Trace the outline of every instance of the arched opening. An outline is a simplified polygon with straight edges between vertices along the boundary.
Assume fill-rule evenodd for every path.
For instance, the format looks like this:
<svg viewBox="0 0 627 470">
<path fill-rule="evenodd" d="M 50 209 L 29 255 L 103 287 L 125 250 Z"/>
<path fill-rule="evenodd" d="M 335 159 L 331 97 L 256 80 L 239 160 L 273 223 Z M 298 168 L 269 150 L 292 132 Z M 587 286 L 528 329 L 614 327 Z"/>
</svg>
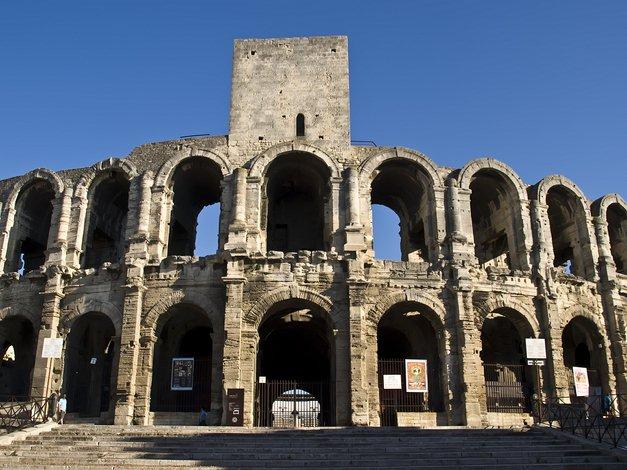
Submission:
<svg viewBox="0 0 627 470">
<path fill-rule="evenodd" d="M 296 118 L 296 136 L 299 137 L 304 137 L 305 135 L 305 118 L 303 114 L 299 113 Z"/>
<path fill-rule="evenodd" d="M 325 215 L 329 212 L 329 170 L 321 160 L 307 153 L 301 152 L 292 152 L 278 157 L 270 164 L 266 174 L 265 185 L 267 224 L 263 224 L 267 232 L 267 251 L 296 252 L 300 250 L 328 250 L 330 246 L 329 233 L 330 222 Z"/>
<path fill-rule="evenodd" d="M 150 410 L 158 412 L 185 412 L 198 414 L 202 408 L 209 413 L 211 409 L 212 360 L 213 338 L 213 330 L 211 322 L 205 313 L 197 307 L 189 304 L 180 304 L 171 308 L 159 321 L 156 329 L 157 339 L 154 350 Z"/>
<path fill-rule="evenodd" d="M 395 260 L 399 261 L 402 260 L 401 249 L 400 220 L 396 212 L 384 205 L 378 204 L 372 204 L 373 247 L 374 251 L 380 259 Z M 399 227 L 397 231 L 392 230 L 392 227 Z"/>
<path fill-rule="evenodd" d="M 116 348 L 115 339 L 116 334 L 114 325 L 110 318 L 101 312 L 90 312 L 80 316 L 74 321 L 67 339 L 64 388 L 68 403 L 68 413 L 76 413 L 84 417 L 99 417 L 101 413 L 109 411 L 111 399 L 113 394 L 112 381 L 112 367 Z"/>
<path fill-rule="evenodd" d="M 129 200 L 129 192 L 130 184 L 125 175 L 117 171 L 110 171 L 92 190 L 91 201 L 89 209 L 88 226 L 85 236 L 84 268 L 97 268 L 106 262 L 117 263 L 124 257 L 126 241 L 125 235 L 126 231 Z"/>
<path fill-rule="evenodd" d="M 564 329 L 562 335 L 563 356 L 564 364 L 568 371 L 571 398 L 576 396 L 574 385 L 573 367 L 581 367 L 587 369 L 590 391 L 590 395 L 599 395 L 610 392 L 607 385 L 608 370 L 603 337 L 594 323 L 585 317 L 577 316 L 570 321 Z"/>
<path fill-rule="evenodd" d="M 38 179 L 25 186 L 20 192 L 16 201 L 16 210 L 14 224 L 11 231 L 11 251 L 7 258 L 7 272 L 15 272 L 26 273 L 41 267 L 44 263 L 48 243 L 55 192 L 50 182 L 42 179 Z"/>
<path fill-rule="evenodd" d="M 260 426 L 277 427 L 305 427 L 331 425 L 335 425 L 335 363 L 333 330 L 328 320 L 326 312 L 316 305 L 298 298 L 277 303 L 269 310 L 259 328 L 259 339 L 257 357 L 257 377 L 256 424 Z"/>
<path fill-rule="evenodd" d="M 398 425 L 400 415 L 430 411 L 439 412 L 444 411 L 444 398 L 442 374 L 443 368 L 441 358 L 445 357 L 443 342 L 443 328 L 434 311 L 422 304 L 411 302 L 403 302 L 392 307 L 383 315 L 378 325 L 377 333 L 380 410 L 382 425 Z M 423 388 L 407 385 L 411 378 L 406 366 L 406 360 L 426 361 L 426 377 Z M 390 377 L 395 377 L 398 388 L 389 386 Z M 422 364 L 417 372 L 424 373 Z"/>
<path fill-rule="evenodd" d="M 613 203 L 608 206 L 606 213 L 611 253 L 618 273 L 627 274 L 627 210 L 621 205 L 617 203 Z"/>
<path fill-rule="evenodd" d="M 594 270 L 594 266 L 586 267 L 585 263 L 589 255 L 583 251 L 585 245 L 589 251 L 589 245 L 586 241 L 586 216 L 577 195 L 562 185 L 555 185 L 548 190 L 546 198 L 548 209 L 548 213 L 553 249 L 553 263 L 555 267 L 563 267 L 566 273 L 581 277 L 586 277 L 586 273 Z"/>
<path fill-rule="evenodd" d="M 433 219 L 432 210 L 433 205 L 428 190 L 432 185 L 429 179 L 420 166 L 402 159 L 391 159 L 379 166 L 376 175 L 371 184 L 371 205 L 383 205 L 395 212 L 400 221 L 400 258 L 405 261 L 426 261 L 430 260 L 429 248 L 432 244 L 431 224 Z M 391 225 L 388 229 L 389 233 L 395 230 Z M 374 252 L 380 257 L 379 252 Z"/>
<path fill-rule="evenodd" d="M 491 169 L 482 169 L 475 173 L 470 184 L 471 194 L 470 199 L 473 233 L 475 248 L 475 255 L 482 266 L 509 269 L 521 269 L 521 263 L 518 259 L 516 241 L 517 225 L 520 219 L 521 206 L 514 185 L 500 173 Z"/>
<path fill-rule="evenodd" d="M 218 245 L 221 188 L 222 174 L 218 165 L 206 158 L 196 156 L 185 160 L 177 167 L 172 178 L 173 204 L 170 220 L 170 226 L 168 246 L 168 255 L 193 256 L 215 253 L 217 248 L 210 252 L 208 251 Z M 209 235 L 205 229 L 215 230 Z M 204 238 L 208 236 L 213 238 L 213 242 Z"/>
<path fill-rule="evenodd" d="M 524 345 L 524 339 L 534 337 L 532 329 L 519 313 L 511 309 L 498 309 L 485 318 L 481 331 L 482 349 L 480 355 L 483 363 L 486 388 L 487 404 L 488 411 L 516 413 L 527 412 L 531 410 L 531 398 L 534 392 L 535 376 L 530 366 L 526 365 Z"/>
<path fill-rule="evenodd" d="M 34 363 L 36 343 L 34 329 L 31 321 L 21 316 L 11 316 L 0 321 L 0 401 L 17 400 L 24 400 L 29 397 L 32 371 Z"/>
</svg>

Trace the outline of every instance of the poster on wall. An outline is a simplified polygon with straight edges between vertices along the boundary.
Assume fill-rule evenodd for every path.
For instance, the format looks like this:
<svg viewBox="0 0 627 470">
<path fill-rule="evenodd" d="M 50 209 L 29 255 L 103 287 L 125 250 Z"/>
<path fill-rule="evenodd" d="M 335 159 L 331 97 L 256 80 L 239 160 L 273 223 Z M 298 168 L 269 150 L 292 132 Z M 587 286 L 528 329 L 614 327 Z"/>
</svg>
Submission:
<svg viewBox="0 0 627 470">
<path fill-rule="evenodd" d="M 42 352 L 42 358 L 62 358 L 63 342 L 63 338 L 44 338 Z"/>
<path fill-rule="evenodd" d="M 193 390 L 194 358 L 173 358 L 172 361 L 171 388 L 172 391 L 189 391 Z"/>
<path fill-rule="evenodd" d="M 421 359 L 405 359 L 406 392 L 421 393 L 428 393 L 427 363 L 427 360 Z"/>
<path fill-rule="evenodd" d="M 575 396 L 589 396 L 589 384 L 587 368 L 581 367 L 573 367 L 573 372 L 575 392 Z"/>
</svg>

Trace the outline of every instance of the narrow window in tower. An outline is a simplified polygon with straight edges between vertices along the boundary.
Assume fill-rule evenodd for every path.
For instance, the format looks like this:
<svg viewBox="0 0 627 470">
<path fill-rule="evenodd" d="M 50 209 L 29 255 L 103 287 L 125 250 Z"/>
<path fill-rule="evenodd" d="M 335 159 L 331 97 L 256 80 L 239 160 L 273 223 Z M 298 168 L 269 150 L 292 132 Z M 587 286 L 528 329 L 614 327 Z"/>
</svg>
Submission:
<svg viewBox="0 0 627 470">
<path fill-rule="evenodd" d="M 303 114 L 299 113 L 296 118 L 296 136 L 299 137 L 304 137 L 305 135 L 305 118 Z"/>
</svg>

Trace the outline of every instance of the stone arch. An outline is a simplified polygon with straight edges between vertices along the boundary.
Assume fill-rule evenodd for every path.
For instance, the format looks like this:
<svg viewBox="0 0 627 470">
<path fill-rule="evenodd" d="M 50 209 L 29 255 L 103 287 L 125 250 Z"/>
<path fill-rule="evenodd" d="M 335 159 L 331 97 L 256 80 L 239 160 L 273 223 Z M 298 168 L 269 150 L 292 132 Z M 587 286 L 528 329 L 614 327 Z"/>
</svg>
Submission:
<svg viewBox="0 0 627 470">
<path fill-rule="evenodd" d="M 474 307 L 477 314 L 476 319 L 477 328 L 481 330 L 484 322 L 488 315 L 495 313 L 501 314 L 510 320 L 517 328 L 520 332 L 531 329 L 534 337 L 539 337 L 541 333 L 541 329 L 533 308 L 522 301 L 514 298 L 502 299 L 504 298 L 491 298 L 486 301 L 475 303 Z"/>
<path fill-rule="evenodd" d="M 591 212 L 592 216 L 600 218 L 604 222 L 602 223 L 607 223 L 607 208 L 613 204 L 617 204 L 622 207 L 627 211 L 627 203 L 619 194 L 615 193 L 611 193 L 604 196 L 594 201 L 591 206 Z"/>
<path fill-rule="evenodd" d="M 472 178 L 478 171 L 486 169 L 493 170 L 498 173 L 515 188 L 519 202 L 527 200 L 526 186 L 521 179 L 513 169 L 504 163 L 492 158 L 485 157 L 474 159 L 469 162 L 462 168 L 457 176 L 459 187 L 465 189 L 469 189 Z"/>
<path fill-rule="evenodd" d="M 593 323 L 597 329 L 599 334 L 609 343 L 609 338 L 608 340 L 605 320 L 601 311 L 596 309 L 594 305 L 588 305 L 574 304 L 567 308 L 560 317 L 560 328 L 562 329 L 566 327 L 571 321 L 577 317 L 581 317 Z"/>
<path fill-rule="evenodd" d="M 384 296 L 368 313 L 366 318 L 371 327 L 376 328 L 383 315 L 395 305 L 404 302 L 411 302 L 424 305 L 433 311 L 436 315 L 440 327 L 443 328 L 446 320 L 446 310 L 440 299 L 436 295 L 415 289 L 409 289 L 403 292 L 397 292 Z"/>
<path fill-rule="evenodd" d="M 143 317 L 141 323 L 143 328 L 147 328 L 154 337 L 159 320 L 163 314 L 167 313 L 172 307 L 181 304 L 190 304 L 202 311 L 209 319 L 215 328 L 220 325 L 218 322 L 219 318 L 218 310 L 215 305 L 208 297 L 203 294 L 195 292 L 187 292 L 178 290 L 164 297 L 149 308 L 147 312 Z"/>
<path fill-rule="evenodd" d="M 290 142 L 286 143 L 280 144 L 271 147 L 257 156 L 250 162 L 249 178 L 260 178 L 264 176 L 267 169 L 274 159 L 284 154 L 294 152 L 298 152 L 310 154 L 317 158 L 325 164 L 331 174 L 331 178 L 341 178 L 341 173 L 340 168 L 335 159 L 322 150 L 311 145 L 300 142 Z"/>
<path fill-rule="evenodd" d="M 267 311 L 278 302 L 293 299 L 298 299 L 308 301 L 324 310 L 328 316 L 329 322 L 335 323 L 331 315 L 333 305 L 330 299 L 310 289 L 294 285 L 290 287 L 282 287 L 271 291 L 259 299 L 249 311 L 244 314 L 243 318 L 243 322 L 256 330 L 258 329 Z"/>
<path fill-rule="evenodd" d="M 398 147 L 393 148 L 385 150 L 366 159 L 359 167 L 360 183 L 364 188 L 369 187 L 375 170 L 382 164 L 387 161 L 393 159 L 403 159 L 415 163 L 423 169 L 431 180 L 432 185 L 436 188 L 444 188 L 443 180 L 439 173 L 436 164 L 424 154 L 409 149 Z"/>
<path fill-rule="evenodd" d="M 83 315 L 92 312 L 102 313 L 108 317 L 113 324 L 117 336 L 121 336 L 122 320 L 122 313 L 114 304 L 110 302 L 92 298 L 88 298 L 84 299 L 80 299 L 67 306 L 65 310 L 67 312 L 63 318 L 63 326 L 66 331 L 70 330 L 77 319 Z"/>
<path fill-rule="evenodd" d="M 218 166 L 221 172 L 223 177 L 231 173 L 233 170 L 231 163 L 224 157 L 218 153 L 212 150 L 198 149 L 187 146 L 182 146 L 175 154 L 162 165 L 157 173 L 154 186 L 157 188 L 161 188 L 170 186 L 173 175 L 176 170 L 181 163 L 186 160 L 193 157 L 200 157 L 208 160 Z"/>
<path fill-rule="evenodd" d="M 0 322 L 8 318 L 16 316 L 20 316 L 29 320 L 32 324 L 36 332 L 40 326 L 41 316 L 32 311 L 22 304 L 17 303 L 0 309 Z"/>
<path fill-rule="evenodd" d="M 95 186 L 96 182 L 102 174 L 108 171 L 117 171 L 124 175 L 126 179 L 129 181 L 140 174 L 134 164 L 127 159 L 110 158 L 102 161 L 92 166 L 81 176 L 76 185 L 76 193 L 79 195 L 86 196 L 88 191 L 91 191 Z"/>
<path fill-rule="evenodd" d="M 585 212 L 588 212 L 588 208 L 587 199 L 582 190 L 572 181 L 563 175 L 554 174 L 545 177 L 535 185 L 529 188 L 530 199 L 535 199 L 541 204 L 546 204 L 546 199 L 548 191 L 554 186 L 559 185 L 564 187 L 569 190 L 577 196 Z"/>
<path fill-rule="evenodd" d="M 45 180 L 51 184 L 57 197 L 64 191 L 65 185 L 59 176 L 53 171 L 43 168 L 39 168 L 28 173 L 19 178 L 16 183 L 12 187 L 12 189 L 7 199 L 7 203 L 6 208 L 9 209 L 14 208 L 18 197 L 22 190 L 35 180 Z"/>
</svg>

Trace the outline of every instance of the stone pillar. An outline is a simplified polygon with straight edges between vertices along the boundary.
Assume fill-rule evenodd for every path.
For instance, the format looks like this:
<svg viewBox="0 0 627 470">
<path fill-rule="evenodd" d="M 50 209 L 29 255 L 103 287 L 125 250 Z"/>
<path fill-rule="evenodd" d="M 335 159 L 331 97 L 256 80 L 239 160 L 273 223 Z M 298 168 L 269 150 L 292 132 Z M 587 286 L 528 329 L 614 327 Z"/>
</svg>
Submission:
<svg viewBox="0 0 627 470">
<path fill-rule="evenodd" d="M 243 270 L 243 261 L 237 260 L 228 261 L 227 274 L 223 279 L 226 290 L 226 298 L 224 322 L 223 376 L 223 392 L 222 396 L 223 406 L 222 424 L 226 424 L 226 391 L 230 388 L 242 388 L 241 364 L 242 358 L 241 346 L 242 342 L 243 290 L 245 281 Z M 253 390 L 246 390 L 244 412 L 244 423 L 248 426 L 252 425 L 254 400 Z"/>
<path fill-rule="evenodd" d="M 129 200 L 129 220 L 134 220 L 135 224 L 129 224 L 130 245 L 125 258 L 126 270 L 126 284 L 124 288 L 124 300 L 120 338 L 117 381 L 115 391 L 115 413 L 114 420 L 115 424 L 129 425 L 133 421 L 140 353 L 140 330 L 144 292 L 146 288 L 144 282 L 144 269 L 148 256 L 147 242 L 150 214 L 151 188 L 153 183 L 152 174 L 148 172 L 141 177 L 133 180 Z"/>
<path fill-rule="evenodd" d="M 0 234 L 0 273 L 9 272 L 15 268 L 12 265 L 13 260 L 8 260 L 10 248 L 10 234 L 12 226 L 13 226 L 16 212 L 14 208 L 10 207 L 6 207 L 2 220 L 2 231 Z"/>
<path fill-rule="evenodd" d="M 347 180 L 346 215 L 345 238 L 344 251 L 362 251 L 366 249 L 364 237 L 363 227 L 360 222 L 359 186 L 358 171 L 355 167 L 350 167 L 347 171 Z"/>
<path fill-rule="evenodd" d="M 330 199 L 326 205 L 325 210 L 325 236 L 330 244 L 331 248 L 339 252 L 343 247 L 343 240 L 340 222 L 341 206 L 340 195 L 341 193 L 342 177 L 331 177 L 330 182 Z"/>
<path fill-rule="evenodd" d="M 243 254 L 247 254 L 246 213 L 246 186 L 247 170 L 243 168 L 237 168 L 234 172 L 232 181 L 235 187 L 233 194 L 228 239 L 225 249 L 232 252 Z"/>
<path fill-rule="evenodd" d="M 87 189 L 83 187 L 79 187 L 75 192 L 72 202 L 71 216 L 71 220 L 68 233 L 67 265 L 78 270 L 81 265 L 81 255 L 83 252 L 84 234 L 86 229 L 85 225 L 87 217 L 88 206 Z"/>
<path fill-rule="evenodd" d="M 132 424 L 135 400 L 137 371 L 139 367 L 140 333 L 140 326 L 144 292 L 146 289 L 143 282 L 143 266 L 127 268 L 127 283 L 125 287 L 124 303 L 122 315 L 122 323 L 119 349 L 119 356 L 115 394 L 115 412 L 114 423 L 122 425 Z"/>
<path fill-rule="evenodd" d="M 456 422 L 460 421 L 467 426 L 476 427 L 487 425 L 487 409 L 485 379 L 480 353 L 482 348 L 480 332 L 475 321 L 475 315 L 472 303 L 472 293 L 463 286 L 450 290 L 451 303 L 456 315 L 456 333 L 459 374 L 461 392 L 453 404 L 452 419 Z"/>
<path fill-rule="evenodd" d="M 31 397 L 48 397 L 54 391 L 58 393 L 61 388 L 62 372 L 59 366 L 63 359 L 54 359 L 42 358 L 43 343 L 46 338 L 59 338 L 60 304 L 64 296 L 63 291 L 63 279 L 59 268 L 51 267 L 48 271 L 49 278 L 44 288 L 41 321 L 37 339 L 37 345 L 31 385 Z"/>
<path fill-rule="evenodd" d="M 348 282 L 349 345 L 350 359 L 351 425 L 363 426 L 380 423 L 371 423 L 370 416 L 378 416 L 378 409 L 372 410 L 371 406 L 377 407 L 378 399 L 375 404 L 370 402 L 370 388 L 368 368 L 369 351 L 374 347 L 376 351 L 376 337 L 368 338 L 365 330 L 368 326 L 366 325 L 364 304 L 366 281 L 353 280 Z M 351 264 L 360 262 L 357 260 L 349 260 L 349 272 Z M 375 380 L 377 387 L 378 393 L 378 381 Z"/>
<path fill-rule="evenodd" d="M 64 265 L 66 261 L 66 257 L 68 245 L 68 237 L 71 214 L 73 189 L 68 187 L 64 191 L 62 195 L 55 202 L 55 207 L 53 213 L 53 223 L 51 226 L 51 231 L 48 244 L 49 248 L 46 262 L 48 265 L 53 264 Z"/>
</svg>

